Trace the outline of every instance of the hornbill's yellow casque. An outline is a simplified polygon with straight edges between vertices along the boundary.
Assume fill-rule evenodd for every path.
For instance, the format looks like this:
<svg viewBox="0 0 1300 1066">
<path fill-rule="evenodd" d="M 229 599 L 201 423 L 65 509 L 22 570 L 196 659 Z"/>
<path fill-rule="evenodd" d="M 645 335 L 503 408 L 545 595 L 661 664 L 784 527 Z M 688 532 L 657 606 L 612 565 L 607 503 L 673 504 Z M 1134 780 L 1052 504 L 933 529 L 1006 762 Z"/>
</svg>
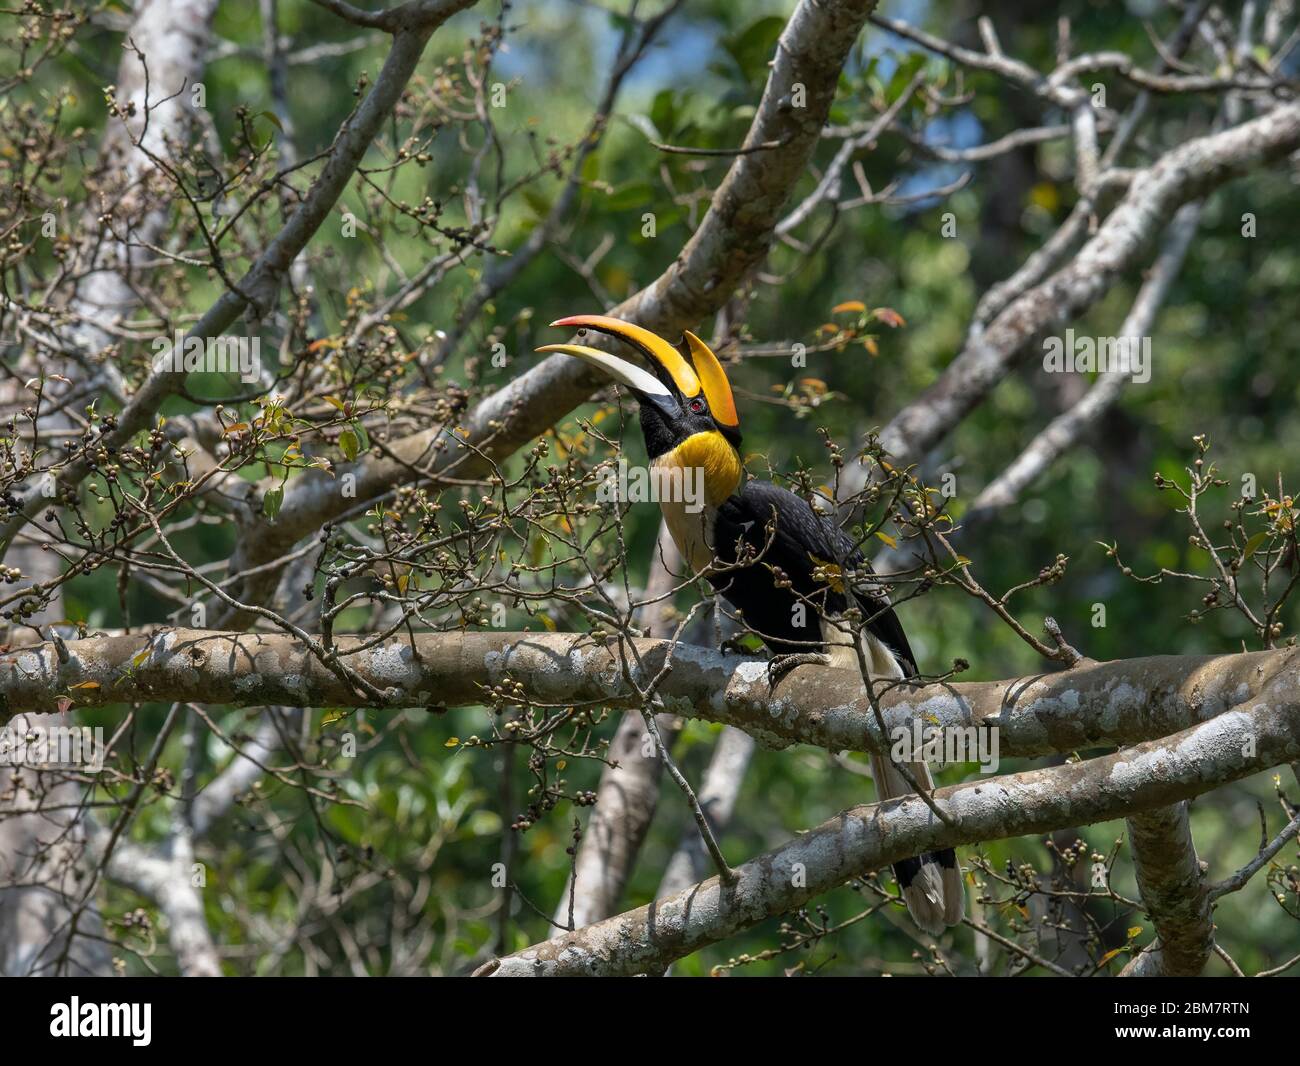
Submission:
<svg viewBox="0 0 1300 1066">
<path fill-rule="evenodd" d="M 739 451 L 739 421 L 727 375 L 711 349 L 689 331 L 677 347 L 644 328 L 606 316 L 584 315 L 559 319 L 552 326 L 602 332 L 628 343 L 647 359 L 652 372 L 602 351 L 579 344 L 551 344 L 538 350 L 577 356 L 632 390 L 639 402 L 640 419 L 652 467 L 680 471 L 678 479 L 664 478 L 660 484 L 682 484 L 702 474 L 703 508 L 678 500 L 660 500 L 667 525 L 685 561 L 740 613 L 746 626 L 759 635 L 775 656 L 806 656 L 810 651 L 829 664 L 859 669 L 852 627 L 839 620 L 852 601 L 862 613 L 862 653 L 872 679 L 900 679 L 917 674 L 914 658 L 900 622 L 882 592 L 854 584 L 850 575 L 870 573 L 869 565 L 850 537 L 796 494 L 773 484 L 746 478 Z M 920 927 L 933 935 L 962 920 L 965 898 L 954 851 L 947 849 L 896 863 L 894 868 L 910 913 Z M 872 770 L 881 800 L 911 792 L 911 786 L 886 757 L 872 756 Z M 928 769 L 922 760 L 908 765 L 913 776 L 926 789 L 932 785 Z"/>
</svg>

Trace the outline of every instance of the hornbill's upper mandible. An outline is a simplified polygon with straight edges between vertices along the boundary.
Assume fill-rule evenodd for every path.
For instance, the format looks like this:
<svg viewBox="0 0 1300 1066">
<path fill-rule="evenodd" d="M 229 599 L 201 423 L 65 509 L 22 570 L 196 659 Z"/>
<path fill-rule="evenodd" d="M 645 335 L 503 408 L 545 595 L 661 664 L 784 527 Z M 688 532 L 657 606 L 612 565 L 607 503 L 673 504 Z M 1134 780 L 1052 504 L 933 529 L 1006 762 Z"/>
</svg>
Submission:
<svg viewBox="0 0 1300 1066">
<path fill-rule="evenodd" d="M 870 574 L 870 566 L 848 534 L 794 493 L 770 483 L 746 478 L 738 448 L 741 438 L 738 415 L 726 373 L 710 348 L 688 331 L 678 347 L 641 327 L 599 314 L 562 318 L 551 325 L 605 333 L 629 344 L 648 360 L 650 372 L 608 353 L 578 344 L 551 344 L 537 350 L 577 356 L 632 390 L 639 402 L 641 424 L 652 469 L 679 474 L 678 479 L 662 478 L 660 484 L 687 484 L 687 474 L 703 483 L 703 506 L 690 506 L 683 499 L 660 499 L 668 529 L 687 563 L 708 581 L 777 656 L 817 653 L 828 664 L 860 668 L 852 627 L 841 618 L 851 602 L 861 610 L 862 656 L 873 679 L 899 679 L 917 674 L 914 658 L 899 620 L 881 591 L 853 584 L 851 574 Z M 921 928 L 934 935 L 963 919 L 964 899 L 960 871 L 952 848 L 895 863 L 894 868 L 910 913 Z M 911 792 L 911 786 L 886 757 L 871 756 L 872 771 L 881 800 Z M 908 764 L 915 779 L 928 790 L 933 782 L 924 760 Z"/>
</svg>

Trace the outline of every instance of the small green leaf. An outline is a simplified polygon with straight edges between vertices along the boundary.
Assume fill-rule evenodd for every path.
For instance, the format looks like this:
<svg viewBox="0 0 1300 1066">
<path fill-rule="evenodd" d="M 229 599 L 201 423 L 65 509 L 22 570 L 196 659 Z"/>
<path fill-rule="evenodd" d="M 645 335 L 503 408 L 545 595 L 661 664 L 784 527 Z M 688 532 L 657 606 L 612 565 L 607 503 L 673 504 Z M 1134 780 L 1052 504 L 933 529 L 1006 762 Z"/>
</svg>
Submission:
<svg viewBox="0 0 1300 1066">
<path fill-rule="evenodd" d="M 283 503 L 284 491 L 283 486 L 266 491 L 263 501 L 263 511 L 266 516 L 273 520 L 277 517 Z"/>
<path fill-rule="evenodd" d="M 1267 539 L 1269 535 L 1267 531 L 1260 531 L 1251 536 L 1246 543 L 1243 555 L 1243 561 L 1250 558 L 1260 546 Z"/>
<path fill-rule="evenodd" d="M 338 442 L 341 450 L 346 458 L 350 461 L 355 460 L 359 452 L 360 443 L 356 433 L 351 429 L 347 429 L 340 434 Z"/>
</svg>

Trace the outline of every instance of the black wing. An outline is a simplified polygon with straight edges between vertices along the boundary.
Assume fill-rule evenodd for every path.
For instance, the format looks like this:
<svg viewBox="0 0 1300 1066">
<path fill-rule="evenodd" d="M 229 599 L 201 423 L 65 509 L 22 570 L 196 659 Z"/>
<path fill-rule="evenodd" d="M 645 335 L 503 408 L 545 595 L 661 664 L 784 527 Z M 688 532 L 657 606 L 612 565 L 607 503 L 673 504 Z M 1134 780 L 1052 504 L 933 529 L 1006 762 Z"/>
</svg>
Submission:
<svg viewBox="0 0 1300 1066">
<path fill-rule="evenodd" d="M 755 563 L 710 579 L 721 595 L 742 612 L 743 619 L 778 653 L 813 650 L 822 640 L 818 610 L 832 616 L 844 612 L 851 594 L 869 620 L 864 627 L 892 650 L 907 675 L 916 674 L 915 659 L 900 622 L 884 594 L 814 579 L 813 572 L 823 563 L 870 574 L 870 565 L 847 534 L 794 493 L 768 482 L 750 480 L 719 507 L 714 526 L 715 551 L 720 562 L 733 563 L 737 561 L 737 543 L 742 541 L 761 557 Z M 790 581 L 792 589 L 776 588 L 771 567 L 779 568 Z M 794 608 L 797 603 L 806 603 L 802 625 Z"/>
</svg>

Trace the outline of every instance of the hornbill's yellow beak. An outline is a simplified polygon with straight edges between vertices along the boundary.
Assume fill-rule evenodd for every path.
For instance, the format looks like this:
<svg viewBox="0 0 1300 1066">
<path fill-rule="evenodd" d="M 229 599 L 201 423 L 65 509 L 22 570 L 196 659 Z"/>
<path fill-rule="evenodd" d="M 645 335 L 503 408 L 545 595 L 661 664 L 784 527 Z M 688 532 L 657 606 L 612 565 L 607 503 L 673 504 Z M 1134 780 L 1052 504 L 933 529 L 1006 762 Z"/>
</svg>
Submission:
<svg viewBox="0 0 1300 1066">
<path fill-rule="evenodd" d="M 706 344 L 688 330 L 684 332 L 683 351 L 643 327 L 602 315 L 578 315 L 557 320 L 551 325 L 584 331 L 590 329 L 619 338 L 640 351 L 650 362 L 655 374 L 651 374 L 629 362 L 593 348 L 574 344 L 553 344 L 540 347 L 537 351 L 570 354 L 597 367 L 644 398 L 662 407 L 680 407 L 681 402 L 703 398 L 714 421 L 724 429 L 737 430 L 739 422 L 730 385 L 720 362 Z"/>
</svg>

